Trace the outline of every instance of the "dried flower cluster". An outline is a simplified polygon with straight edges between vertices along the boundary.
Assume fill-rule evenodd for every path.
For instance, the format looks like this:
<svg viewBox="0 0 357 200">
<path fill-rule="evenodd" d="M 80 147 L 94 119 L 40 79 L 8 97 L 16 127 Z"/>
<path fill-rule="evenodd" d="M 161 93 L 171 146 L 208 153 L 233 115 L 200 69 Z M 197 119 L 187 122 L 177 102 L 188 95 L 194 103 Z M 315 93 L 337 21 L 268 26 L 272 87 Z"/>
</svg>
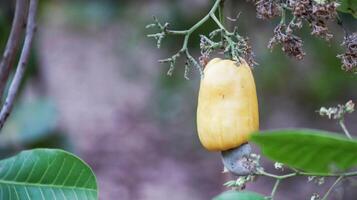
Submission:
<svg viewBox="0 0 357 200">
<path fill-rule="evenodd" d="M 337 11 L 336 10 L 339 5 L 338 3 L 333 1 L 331 2 L 319 3 L 313 0 L 289 0 L 288 5 L 292 10 L 292 14 L 293 14 L 297 23 L 301 24 L 304 19 L 310 24 L 312 30 L 311 34 L 322 38 L 328 41 L 334 36 L 330 33 L 329 33 L 327 25 L 326 26 L 327 21 L 335 19 L 337 15 Z"/>
<path fill-rule="evenodd" d="M 330 119 L 343 119 L 344 115 L 350 113 L 354 112 L 355 108 L 354 109 L 355 104 L 350 100 L 344 105 L 340 105 L 340 104 L 336 107 L 324 108 L 326 107 L 321 107 L 319 111 L 318 111 L 321 116 L 326 116 Z"/>
<path fill-rule="evenodd" d="M 280 5 L 277 1 L 273 0 L 258 0 L 256 3 L 257 18 L 262 19 L 270 19 L 274 17 L 279 16 L 281 12 L 280 11 Z"/>
<path fill-rule="evenodd" d="M 212 36 L 209 38 L 203 35 L 200 35 L 200 43 L 201 55 L 199 58 L 199 59 L 201 66 L 206 66 L 207 62 L 208 64 L 210 54 L 215 50 L 221 48 L 223 48 L 223 46 L 222 42 L 216 42 L 212 41 Z"/>
<path fill-rule="evenodd" d="M 346 71 L 350 71 L 357 72 L 357 32 L 355 32 L 350 35 L 346 36 L 343 43 L 342 43 L 345 47 L 346 48 L 346 52 L 344 54 L 338 55 L 342 62 L 342 69 Z"/>
<path fill-rule="evenodd" d="M 279 162 L 275 162 L 274 164 L 274 168 L 277 170 L 285 171 L 284 170 L 284 164 Z"/>
<path fill-rule="evenodd" d="M 279 24 L 275 29 L 273 38 L 269 41 L 268 48 L 272 49 L 275 45 L 280 44 L 282 45 L 282 49 L 287 55 L 295 57 L 298 59 L 302 59 L 303 58 L 305 54 L 302 48 L 303 44 L 301 38 L 292 34 L 288 29 L 287 31 L 286 25 L 282 24 Z"/>
<path fill-rule="evenodd" d="M 210 33 L 208 37 L 201 35 L 200 46 L 201 52 L 200 63 L 203 67 L 207 64 L 210 54 L 214 51 L 218 50 L 222 50 L 221 54 L 222 53 L 233 60 L 240 62 L 240 59 L 243 58 L 247 62 L 249 66 L 253 66 L 257 65 L 254 59 L 254 54 L 250 45 L 249 38 L 240 36 L 236 27 L 233 32 L 227 32 L 223 30 L 219 29 L 215 30 Z M 220 39 L 218 42 L 213 41 L 216 37 Z"/>
<path fill-rule="evenodd" d="M 287 55 L 292 56 L 298 59 L 302 59 L 305 54 L 302 48 L 303 42 L 300 37 L 294 35 L 294 29 L 298 29 L 302 28 L 303 22 L 307 22 L 311 28 L 311 34 L 329 41 L 333 36 L 329 31 L 327 25 L 326 25 L 329 20 L 334 20 L 337 16 L 337 12 L 336 10 L 339 5 L 336 1 L 299 0 L 257 0 L 255 1 L 257 13 L 257 17 L 261 19 L 270 19 L 277 16 L 281 16 L 281 23 L 275 28 L 273 37 L 269 43 L 268 48 L 272 48 L 278 44 L 282 44 L 282 49 Z M 287 17 L 286 12 L 291 12 L 292 18 L 287 22 Z"/>
<path fill-rule="evenodd" d="M 254 66 L 259 64 L 255 61 L 255 58 L 254 60 L 255 55 L 252 49 L 252 47 L 250 43 L 250 41 L 248 37 L 247 37 L 245 38 L 244 39 L 243 45 L 242 47 L 244 50 L 244 57 L 249 66 Z"/>
</svg>

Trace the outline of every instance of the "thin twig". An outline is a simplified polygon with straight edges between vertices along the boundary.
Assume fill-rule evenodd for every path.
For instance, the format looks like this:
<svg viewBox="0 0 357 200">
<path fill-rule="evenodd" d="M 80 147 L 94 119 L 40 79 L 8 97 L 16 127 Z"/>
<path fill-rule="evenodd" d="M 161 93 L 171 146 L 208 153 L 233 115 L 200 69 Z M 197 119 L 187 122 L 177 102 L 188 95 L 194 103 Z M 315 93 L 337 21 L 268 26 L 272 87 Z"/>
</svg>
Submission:
<svg viewBox="0 0 357 200">
<path fill-rule="evenodd" d="M 218 9 L 219 21 L 223 24 L 225 24 L 224 11 L 224 6 L 225 0 L 222 0 L 220 3 L 220 5 Z"/>
<path fill-rule="evenodd" d="M 170 68 L 168 72 L 169 75 L 171 75 L 177 58 L 181 56 L 181 54 L 185 54 L 186 58 L 186 63 L 187 63 L 192 66 L 195 66 L 199 71 L 202 79 L 203 75 L 203 69 L 198 63 L 191 55 L 189 52 L 188 48 L 188 44 L 191 34 L 195 31 L 207 21 L 209 20 L 211 16 L 215 13 L 220 6 L 221 4 L 224 0 L 215 0 L 215 2 L 209 12 L 200 20 L 191 27 L 189 29 L 183 30 L 172 30 L 168 29 L 168 22 L 164 25 L 162 25 L 155 17 L 156 24 L 152 24 L 147 26 L 148 27 L 157 26 L 160 28 L 161 32 L 147 35 L 149 37 L 155 38 L 157 41 L 157 45 L 159 49 L 160 47 L 161 41 L 165 36 L 169 34 L 174 35 L 180 35 L 184 36 L 184 41 L 180 50 L 175 54 L 169 58 L 159 60 L 159 62 L 164 63 L 170 63 Z M 185 75 L 186 73 L 188 68 L 187 66 L 189 65 L 185 65 Z M 187 78 L 186 74 L 184 78 Z"/>
<path fill-rule="evenodd" d="M 17 0 L 16 3 L 15 12 L 10 33 L 8 39 L 3 55 L 2 59 L 0 63 L 0 97 L 3 96 L 4 90 L 10 74 L 11 68 L 15 60 L 21 41 L 21 35 L 23 34 L 25 21 L 26 19 L 26 15 L 28 11 L 28 7 L 29 5 L 28 0 Z"/>
<path fill-rule="evenodd" d="M 269 198 L 273 200 L 277 189 L 279 185 L 282 180 L 294 177 L 301 176 L 305 176 L 324 177 L 338 177 L 336 180 L 328 190 L 325 194 L 322 200 L 327 200 L 328 195 L 330 194 L 333 189 L 343 178 L 348 177 L 352 177 L 357 176 L 357 171 L 341 173 L 313 173 L 297 171 L 293 170 L 296 172 L 286 174 L 284 175 L 278 175 L 269 173 L 261 169 L 257 171 L 254 175 L 263 176 L 264 176 L 276 179 L 273 189 Z"/>
<path fill-rule="evenodd" d="M 277 179 L 274 185 L 273 189 L 271 193 L 270 198 L 273 200 L 278 187 L 281 181 L 281 179 Z"/>
<path fill-rule="evenodd" d="M 344 177 L 345 176 L 339 176 L 336 180 L 328 190 L 325 194 L 323 198 L 322 199 L 322 200 L 326 200 L 328 196 L 334 188 Z"/>
<path fill-rule="evenodd" d="M 199 21 L 189 29 L 185 31 L 181 31 L 181 33 L 182 33 L 186 34 L 185 38 L 184 43 L 181 50 L 179 51 L 183 51 L 187 50 L 187 46 L 190 35 L 198 28 L 209 19 L 212 14 L 214 14 L 219 7 L 221 0 L 217 0 L 207 15 L 206 15 Z M 180 31 L 169 31 L 169 33 L 174 33 L 175 35 L 175 32 L 179 32 Z"/>
<path fill-rule="evenodd" d="M 167 34 L 178 35 L 185 35 L 185 37 L 183 45 L 180 51 L 178 52 L 184 52 L 187 48 L 188 41 L 191 34 L 204 23 L 210 18 L 211 14 L 214 14 L 219 7 L 220 4 L 222 0 L 216 0 L 210 11 L 204 17 L 191 27 L 189 29 L 185 30 L 178 30 L 162 29 L 163 33 Z M 158 33 L 154 34 L 150 34 L 146 36 L 150 37 L 155 37 Z"/>
<path fill-rule="evenodd" d="M 349 132 L 344 123 L 344 121 L 345 120 L 341 119 L 340 118 L 339 123 L 345 134 L 349 139 L 353 139 Z"/>
<path fill-rule="evenodd" d="M 11 111 L 12 108 L 20 86 L 21 82 L 23 78 L 28 61 L 32 44 L 34 32 L 35 32 L 36 26 L 35 19 L 36 17 L 38 1 L 36 0 L 30 0 L 30 4 L 29 9 L 27 20 L 26 33 L 22 50 L 21 54 L 15 74 L 13 79 L 10 85 L 9 91 L 4 104 L 1 110 L 0 115 L 0 128 L 2 128 Z"/>
<path fill-rule="evenodd" d="M 339 177 L 341 176 L 346 177 L 357 176 L 357 171 L 341 173 L 320 173 L 304 172 L 300 172 L 300 171 L 287 174 L 283 175 L 277 175 L 269 173 L 263 170 L 259 170 L 256 174 L 256 175 L 260 175 L 273 178 L 275 179 L 279 179 L 281 180 L 298 176 L 307 176 L 326 177 Z"/>
</svg>

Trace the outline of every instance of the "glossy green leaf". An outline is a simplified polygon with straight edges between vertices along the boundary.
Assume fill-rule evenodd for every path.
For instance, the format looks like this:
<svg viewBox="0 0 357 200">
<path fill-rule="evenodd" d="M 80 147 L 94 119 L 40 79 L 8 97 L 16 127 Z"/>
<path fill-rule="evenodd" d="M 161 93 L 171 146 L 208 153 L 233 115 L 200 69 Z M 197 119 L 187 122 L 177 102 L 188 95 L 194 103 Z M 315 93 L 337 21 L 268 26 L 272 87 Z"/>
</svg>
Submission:
<svg viewBox="0 0 357 200">
<path fill-rule="evenodd" d="M 340 3 L 340 7 L 339 5 L 338 10 L 341 12 L 348 13 L 352 14 L 356 19 L 357 17 L 357 1 L 355 0 L 341 0 Z"/>
<path fill-rule="evenodd" d="M 268 157 L 274 160 L 295 168 L 309 172 L 325 173 L 334 170 L 345 170 L 353 166 L 357 165 L 357 140 L 350 140 L 340 135 L 328 132 L 315 130 L 303 129 L 298 129 L 294 130 L 281 130 L 265 131 L 251 135 L 250 140 L 259 145 L 263 154 Z"/>
<path fill-rule="evenodd" d="M 97 186 L 95 177 L 89 166 L 77 157 L 69 153 L 62 150 L 48 149 L 36 149 L 34 150 L 24 151 L 10 158 L 0 161 L 0 199 L 7 200 L 77 200 L 97 200 Z"/>
<path fill-rule="evenodd" d="M 260 194 L 248 191 L 226 191 L 217 196 L 212 199 L 215 200 L 263 200 L 265 199 L 264 196 L 260 195 Z"/>
</svg>

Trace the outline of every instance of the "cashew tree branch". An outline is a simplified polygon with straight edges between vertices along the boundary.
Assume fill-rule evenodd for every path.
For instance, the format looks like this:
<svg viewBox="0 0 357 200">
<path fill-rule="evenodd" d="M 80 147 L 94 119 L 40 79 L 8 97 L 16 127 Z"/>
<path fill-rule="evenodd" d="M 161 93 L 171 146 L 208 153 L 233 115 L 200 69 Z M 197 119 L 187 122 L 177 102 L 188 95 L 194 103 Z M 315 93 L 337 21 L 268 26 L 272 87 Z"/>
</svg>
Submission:
<svg viewBox="0 0 357 200">
<path fill-rule="evenodd" d="M 6 45 L 0 64 L 0 96 L 3 96 L 4 90 L 6 86 L 10 72 L 20 46 L 21 40 L 22 35 L 24 31 L 24 28 L 28 11 L 28 7 L 29 5 L 28 0 L 17 0 L 16 3 L 15 12 L 10 33 Z"/>
<path fill-rule="evenodd" d="M 156 26 L 160 28 L 161 32 L 147 35 L 147 36 L 151 38 L 155 38 L 157 41 L 157 47 L 160 48 L 161 43 L 162 39 L 166 37 L 168 35 L 180 35 L 184 36 L 184 40 L 181 49 L 175 54 L 171 57 L 166 59 L 159 60 L 159 62 L 164 63 L 170 63 L 170 68 L 168 72 L 169 75 L 171 75 L 173 71 L 176 60 L 179 57 L 183 54 L 186 56 L 185 75 L 185 78 L 188 79 L 187 74 L 189 65 L 194 66 L 199 70 L 201 77 L 203 76 L 203 70 L 199 63 L 193 58 L 188 49 L 188 44 L 191 34 L 211 18 L 220 6 L 221 2 L 224 2 L 221 0 L 216 0 L 209 12 L 200 20 L 187 30 L 171 30 L 168 28 L 169 24 L 168 23 L 162 24 L 155 18 L 154 19 L 156 23 L 155 24 L 151 24 L 146 27 L 151 27 Z"/>
<path fill-rule="evenodd" d="M 26 33 L 21 53 L 16 70 L 15 74 L 11 82 L 7 96 L 3 105 L 0 112 L 0 128 L 2 128 L 12 109 L 14 102 L 19 90 L 20 85 L 24 75 L 28 62 L 34 35 L 36 27 L 36 23 L 35 22 L 37 10 L 38 2 L 37 0 L 30 0 L 29 5 L 29 9 L 27 17 L 26 28 Z M 29 1 L 23 0 L 19 0 L 16 2 L 20 2 L 24 3 Z"/>
</svg>

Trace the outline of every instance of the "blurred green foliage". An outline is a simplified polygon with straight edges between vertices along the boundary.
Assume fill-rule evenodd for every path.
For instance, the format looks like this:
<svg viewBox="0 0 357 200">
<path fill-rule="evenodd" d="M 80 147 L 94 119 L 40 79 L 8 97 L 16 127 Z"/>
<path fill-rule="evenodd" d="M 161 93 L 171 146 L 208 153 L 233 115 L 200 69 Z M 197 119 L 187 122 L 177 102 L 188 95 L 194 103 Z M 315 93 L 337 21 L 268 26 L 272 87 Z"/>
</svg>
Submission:
<svg viewBox="0 0 357 200">
<path fill-rule="evenodd" d="M 341 4 L 339 8 L 339 11 L 351 14 L 352 15 L 356 18 L 357 18 L 357 1 L 353 0 L 341 0 L 340 2 Z"/>
<path fill-rule="evenodd" d="M 29 99 L 24 97 L 24 92 L 29 84 L 36 83 L 34 87 L 41 85 L 39 77 L 38 64 L 38 54 L 35 47 L 33 47 L 27 67 L 24 78 L 21 84 L 20 92 L 11 114 L 5 125 L 1 131 L 0 138 L 0 148 L 1 152 L 0 157 L 5 157 L 19 150 L 28 148 L 39 147 L 65 147 L 69 148 L 68 141 L 66 137 L 58 132 L 57 128 L 58 114 L 54 102 L 50 99 L 39 94 Z M 5 47 L 10 31 L 13 16 L 14 4 L 0 2 L 0 45 L 1 53 Z M 15 71 L 16 65 L 12 67 L 7 89 Z M 41 1 L 41 10 L 45 4 Z M 5 96 L 2 97 L 4 101 Z"/>
<path fill-rule="evenodd" d="M 22 144 L 20 145 L 30 144 L 36 142 L 45 137 L 49 134 L 55 130 L 57 122 L 57 112 L 54 104 L 51 100 L 47 99 L 35 99 L 37 100 L 17 102 L 15 107 L 7 122 L 3 128 L 0 137 L 0 147 L 4 148 L 5 147 L 12 144 Z"/>
</svg>

